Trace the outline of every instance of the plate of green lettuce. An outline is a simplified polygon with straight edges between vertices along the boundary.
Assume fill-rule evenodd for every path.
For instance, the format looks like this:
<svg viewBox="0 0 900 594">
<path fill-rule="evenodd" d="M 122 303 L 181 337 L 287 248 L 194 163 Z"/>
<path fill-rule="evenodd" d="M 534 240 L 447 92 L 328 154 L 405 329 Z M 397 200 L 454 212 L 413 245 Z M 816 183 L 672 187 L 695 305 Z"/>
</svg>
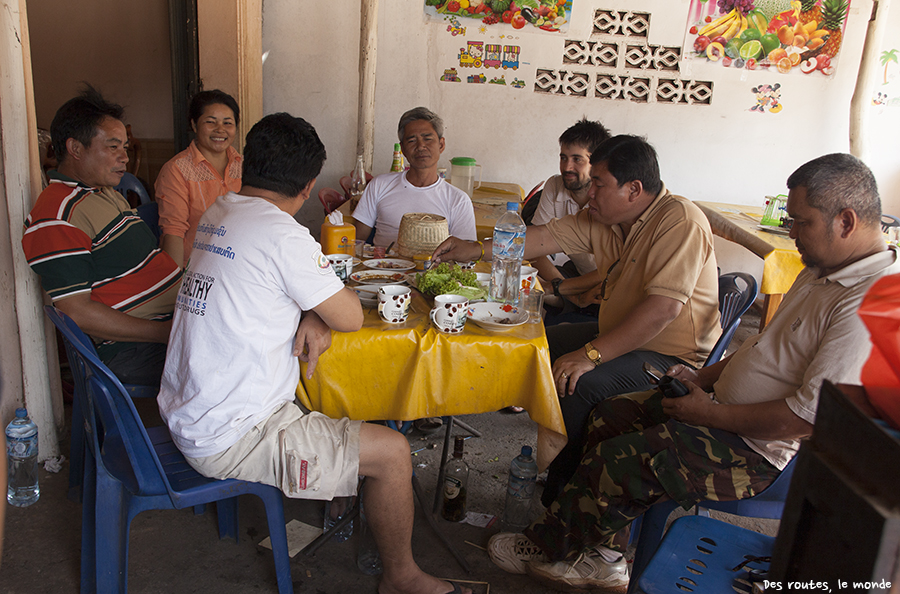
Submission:
<svg viewBox="0 0 900 594">
<path fill-rule="evenodd" d="M 410 275 L 409 280 L 421 293 L 431 296 L 446 294 L 462 295 L 471 301 L 485 300 L 488 295 L 484 287 L 477 282 L 476 273 L 471 270 L 464 270 L 457 264 L 451 265 L 443 262 L 423 273 L 417 273 L 414 277 Z"/>
</svg>

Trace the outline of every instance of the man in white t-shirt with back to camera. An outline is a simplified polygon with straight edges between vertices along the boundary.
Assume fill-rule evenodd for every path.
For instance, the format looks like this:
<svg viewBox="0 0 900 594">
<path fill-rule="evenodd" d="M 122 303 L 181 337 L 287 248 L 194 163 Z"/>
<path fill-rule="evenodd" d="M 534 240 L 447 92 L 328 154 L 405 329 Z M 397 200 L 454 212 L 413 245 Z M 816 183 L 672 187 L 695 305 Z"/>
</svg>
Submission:
<svg viewBox="0 0 900 594">
<path fill-rule="evenodd" d="M 294 396 L 300 373 L 297 356 L 309 361 L 308 377 L 312 377 L 319 355 L 331 345 L 331 330 L 350 333 L 361 328 L 363 316 L 358 297 L 341 283 L 310 233 L 292 217 L 309 197 L 325 158 L 325 149 L 312 126 L 283 112 L 262 118 L 247 135 L 241 191 L 222 196 L 204 213 L 178 298 L 158 403 L 174 441 L 190 465 L 206 477 L 234 478 L 274 485 L 290 497 L 323 500 L 356 494 L 359 474 L 368 477 L 364 494 L 366 513 L 381 554 L 384 571 L 378 591 L 382 594 L 447 594 L 471 591 L 427 575 L 415 564 L 411 549 L 413 508 L 409 444 L 401 434 L 385 427 L 301 411 Z"/>
<path fill-rule="evenodd" d="M 476 239 L 474 208 L 468 195 L 438 176 L 437 167 L 440 156 L 444 152 L 443 120 L 425 107 L 418 107 L 403 113 L 398 126 L 398 134 L 403 154 L 409 164 L 409 170 L 379 175 L 368 184 L 360 201 L 353 213 L 357 239 L 367 239 L 374 227 L 373 245 L 387 247 L 397 240 L 400 223 L 404 213 L 428 213 L 440 215 L 447 219 L 450 235 L 472 240 Z"/>
</svg>

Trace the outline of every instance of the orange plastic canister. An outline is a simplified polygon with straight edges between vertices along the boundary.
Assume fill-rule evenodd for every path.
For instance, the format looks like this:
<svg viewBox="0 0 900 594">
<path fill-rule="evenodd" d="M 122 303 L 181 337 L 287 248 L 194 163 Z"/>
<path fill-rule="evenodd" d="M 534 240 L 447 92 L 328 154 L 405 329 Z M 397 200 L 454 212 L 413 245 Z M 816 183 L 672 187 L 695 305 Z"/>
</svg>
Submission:
<svg viewBox="0 0 900 594">
<path fill-rule="evenodd" d="M 333 225 L 327 220 L 322 224 L 321 231 L 321 242 L 323 253 L 327 255 L 332 254 L 346 254 L 353 255 L 355 246 L 355 228 L 353 225 L 346 223 L 339 225 Z"/>
</svg>

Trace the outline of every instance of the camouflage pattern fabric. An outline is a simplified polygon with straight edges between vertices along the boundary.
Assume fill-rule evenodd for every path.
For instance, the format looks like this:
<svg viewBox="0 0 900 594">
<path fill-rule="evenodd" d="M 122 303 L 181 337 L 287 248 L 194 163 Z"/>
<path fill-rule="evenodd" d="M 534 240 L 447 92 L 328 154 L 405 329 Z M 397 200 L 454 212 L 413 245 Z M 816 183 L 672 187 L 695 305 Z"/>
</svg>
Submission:
<svg viewBox="0 0 900 594">
<path fill-rule="evenodd" d="M 541 518 L 524 533 L 554 561 L 573 560 L 590 547 L 601 545 L 623 552 L 627 546 L 630 524 L 654 503 L 672 498 L 687 510 L 700 500 L 734 500 L 753 496 L 765 489 L 781 472 L 761 456 L 751 450 L 733 433 L 688 425 L 673 420 L 663 413 L 660 394 L 654 391 L 612 397 L 598 405 L 591 415 L 584 455 L 577 471 L 562 493 Z"/>
</svg>

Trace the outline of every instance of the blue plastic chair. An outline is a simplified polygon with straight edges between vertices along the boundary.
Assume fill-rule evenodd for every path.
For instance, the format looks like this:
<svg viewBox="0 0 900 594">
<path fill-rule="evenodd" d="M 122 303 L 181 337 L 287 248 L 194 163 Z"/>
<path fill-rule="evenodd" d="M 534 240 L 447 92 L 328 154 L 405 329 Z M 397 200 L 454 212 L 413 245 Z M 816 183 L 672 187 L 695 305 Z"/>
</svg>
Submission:
<svg viewBox="0 0 900 594">
<path fill-rule="evenodd" d="M 754 497 L 731 501 L 702 501 L 697 503 L 697 515 L 708 516 L 711 509 L 740 516 L 773 519 L 780 519 L 788 493 L 796 458 L 793 458 L 770 486 Z M 654 555 L 662 539 L 668 517 L 680 505 L 672 500 L 668 500 L 653 505 L 641 518 L 638 541 L 632 568 L 632 577 L 628 592 L 634 592 L 634 585 L 647 567 L 650 560 Z M 714 590 L 697 590 L 701 592 L 709 592 Z"/>
<path fill-rule="evenodd" d="M 770 557 L 774 546 L 775 538 L 714 519 L 698 516 L 685 516 L 674 521 L 660 547 L 639 579 L 639 589 L 646 594 L 683 594 L 693 592 L 705 594 L 740 591 L 751 592 L 747 571 L 734 569 L 750 559 Z M 748 561 L 744 567 L 768 572 L 770 562 L 762 560 Z"/>
<path fill-rule="evenodd" d="M 231 479 L 222 481 L 203 477 L 191 468 L 177 449 L 166 427 L 144 428 L 127 391 L 97 356 L 89 339 L 67 315 L 48 305 L 47 314 L 62 333 L 67 347 L 75 354 L 70 358 L 73 374 L 85 390 L 79 418 L 74 418 L 73 423 L 82 423 L 87 443 L 84 465 L 84 497 L 82 515 L 81 592 L 127 593 L 128 538 L 131 520 L 140 512 L 157 509 L 179 509 L 216 502 L 220 538 L 231 537 L 238 539 L 238 518 L 237 495 L 250 493 L 261 497 L 265 506 L 272 544 L 279 594 L 293 594 L 284 517 L 282 493 L 273 486 Z"/>
<path fill-rule="evenodd" d="M 137 177 L 130 173 L 125 172 L 119 184 L 114 189 L 122 195 L 127 200 L 129 191 L 136 193 L 139 198 L 139 204 L 146 204 L 150 202 L 149 194 Z"/>
<path fill-rule="evenodd" d="M 158 241 L 162 233 L 159 226 L 159 212 L 158 203 L 154 202 L 151 202 L 139 205 L 136 210 L 138 215 L 152 231 Z"/>
<path fill-rule="evenodd" d="M 722 333 L 709 355 L 704 366 L 708 366 L 720 361 L 728 347 L 741 320 L 741 316 L 750 308 L 758 295 L 758 284 L 752 275 L 741 272 L 733 272 L 719 276 L 719 302 L 720 324 L 722 328 Z M 740 281 L 744 284 L 744 288 L 739 287 Z"/>
<path fill-rule="evenodd" d="M 84 374 L 74 374 L 74 363 L 70 363 L 73 367 L 73 384 L 72 423 L 70 439 L 69 484 L 67 498 L 78 503 L 82 500 L 82 485 L 84 464 L 85 448 L 90 447 L 85 442 L 85 436 L 82 423 L 78 421 L 82 415 L 82 407 L 86 397 L 86 391 Z M 132 398 L 155 398 L 158 393 L 158 387 L 130 384 L 122 385 Z M 64 337 L 63 329 L 58 322 L 63 319 L 54 312 L 59 313 L 77 334 L 83 335 L 83 333 L 74 321 L 63 313 L 50 306 L 46 306 L 45 311 Z M 68 340 L 64 340 L 68 360 L 72 362 L 76 361 L 78 355 Z M 93 342 L 86 338 L 89 348 L 96 355 Z"/>
</svg>

